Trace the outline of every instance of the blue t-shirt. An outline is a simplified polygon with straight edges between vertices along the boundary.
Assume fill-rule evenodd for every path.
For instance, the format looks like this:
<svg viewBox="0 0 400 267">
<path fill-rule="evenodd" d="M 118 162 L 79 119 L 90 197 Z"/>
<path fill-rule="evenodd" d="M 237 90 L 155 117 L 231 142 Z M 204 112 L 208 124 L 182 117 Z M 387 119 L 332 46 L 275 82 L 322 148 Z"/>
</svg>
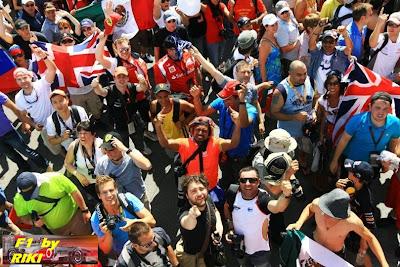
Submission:
<svg viewBox="0 0 400 267">
<path fill-rule="evenodd" d="M 0 131 L 0 137 L 13 130 L 13 127 L 10 121 L 6 115 L 4 111 L 3 106 L 8 100 L 9 98 L 4 93 L 0 92 L 0 126 L 1 124 Z"/>
<path fill-rule="evenodd" d="M 369 161 L 369 155 L 373 152 L 379 153 L 387 148 L 390 141 L 394 138 L 400 137 L 400 119 L 391 114 L 388 114 L 385 125 L 381 127 L 375 127 L 371 121 L 371 112 L 365 112 L 353 116 L 347 124 L 344 130 L 352 137 L 343 153 L 348 158 L 353 159 L 351 160 Z M 370 128 L 377 144 L 375 145 L 370 132 Z"/>
<path fill-rule="evenodd" d="M 246 157 L 248 154 L 253 134 L 254 123 L 257 119 L 257 111 L 255 107 L 247 103 L 246 107 L 248 115 L 252 122 L 248 127 L 241 129 L 241 133 L 239 145 L 235 148 L 230 150 L 227 152 L 230 157 Z M 219 119 L 220 137 L 226 139 L 231 139 L 233 131 L 235 126 L 231 119 L 231 117 L 227 107 L 224 105 L 224 101 L 218 97 L 210 104 L 210 108 L 211 107 L 219 112 Z"/>
<path fill-rule="evenodd" d="M 367 31 L 367 27 L 365 25 L 363 28 L 360 32 L 355 22 L 353 20 L 353 22 L 349 24 L 346 28 L 346 29 L 353 44 L 352 53 L 353 56 L 357 57 L 358 60 L 360 60 L 363 54 L 363 41 L 366 35 Z M 340 36 L 340 37 L 338 41 L 338 45 L 342 46 L 346 46 L 343 36 Z"/>
<path fill-rule="evenodd" d="M 112 247 L 114 252 L 120 254 L 122 250 L 124 245 L 128 240 L 128 233 L 120 229 L 120 227 L 126 226 L 126 222 L 122 220 L 123 221 L 118 221 L 115 228 L 112 232 L 113 240 Z M 129 203 L 130 207 L 132 207 L 135 213 L 141 211 L 144 207 L 143 203 L 136 197 L 130 193 L 124 193 Z M 103 237 L 104 233 L 101 230 L 99 225 L 100 223 L 98 215 L 97 215 L 96 211 L 92 214 L 91 221 L 91 225 L 93 230 L 98 237 Z M 128 212 L 129 211 L 124 208 L 123 207 L 122 218 L 135 219 L 139 219 L 136 214 L 132 214 Z"/>
</svg>

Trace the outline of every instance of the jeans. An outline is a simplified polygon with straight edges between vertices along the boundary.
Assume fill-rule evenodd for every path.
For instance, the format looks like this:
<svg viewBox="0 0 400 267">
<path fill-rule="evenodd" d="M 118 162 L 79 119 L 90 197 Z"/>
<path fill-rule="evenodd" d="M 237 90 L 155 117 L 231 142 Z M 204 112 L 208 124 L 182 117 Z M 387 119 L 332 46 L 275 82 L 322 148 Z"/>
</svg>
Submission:
<svg viewBox="0 0 400 267">
<path fill-rule="evenodd" d="M 270 251 L 259 251 L 250 255 L 246 253 L 243 259 L 238 259 L 239 262 L 242 267 L 270 267 L 272 266 L 270 262 Z"/>
<path fill-rule="evenodd" d="M 0 137 L 0 152 L 4 153 L 8 157 L 14 162 L 15 162 L 20 170 L 30 170 L 30 165 L 27 163 L 32 160 L 33 162 L 42 172 L 46 171 L 48 165 L 48 161 L 35 151 L 27 146 L 22 138 L 17 131 L 11 129 L 11 131 Z M 20 153 L 29 159 L 28 162 L 24 160 L 19 153 Z"/>
<path fill-rule="evenodd" d="M 208 55 L 210 60 L 212 64 L 216 67 L 220 64 L 222 58 L 223 48 L 225 42 L 223 40 L 222 42 L 214 43 L 208 43 L 207 46 Z"/>
<path fill-rule="evenodd" d="M 202 55 L 206 55 L 206 43 L 205 36 L 200 36 L 202 37 L 194 38 L 189 38 L 191 42 L 199 51 Z"/>
</svg>

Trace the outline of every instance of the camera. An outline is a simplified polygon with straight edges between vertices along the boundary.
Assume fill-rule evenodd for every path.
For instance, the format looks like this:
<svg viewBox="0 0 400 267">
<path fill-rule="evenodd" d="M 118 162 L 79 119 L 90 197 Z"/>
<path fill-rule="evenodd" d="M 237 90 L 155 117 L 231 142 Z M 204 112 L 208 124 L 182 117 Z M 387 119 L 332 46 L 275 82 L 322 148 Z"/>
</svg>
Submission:
<svg viewBox="0 0 400 267">
<path fill-rule="evenodd" d="M 88 175 L 92 177 L 93 178 L 95 178 L 94 171 L 94 169 L 92 168 L 88 168 Z"/>
<path fill-rule="evenodd" d="M 218 233 L 214 233 L 212 236 L 213 243 L 212 250 L 212 254 L 214 257 L 214 264 L 217 266 L 225 266 L 227 261 L 224 250 L 224 246 L 222 242 L 221 243 L 221 238 L 219 234 Z"/>
<path fill-rule="evenodd" d="M 369 158 L 369 162 L 372 167 L 375 168 L 381 167 L 380 158 L 380 157 L 379 153 L 371 153 Z"/>
<path fill-rule="evenodd" d="M 350 195 L 354 194 L 355 193 L 355 189 L 354 184 L 351 180 L 348 180 L 344 188 L 345 191 Z"/>
<path fill-rule="evenodd" d="M 121 219 L 120 216 L 116 215 L 111 215 L 107 214 L 105 219 L 105 223 L 108 229 L 111 231 L 115 229 L 118 222 L 122 220 Z"/>
<path fill-rule="evenodd" d="M 76 139 L 77 139 L 77 134 L 76 130 L 71 130 L 69 134 L 69 138 Z"/>
<path fill-rule="evenodd" d="M 222 38 L 226 39 L 229 38 L 229 32 L 225 29 L 221 29 L 223 30 L 220 30 L 219 34 Z"/>
<path fill-rule="evenodd" d="M 238 258 L 243 258 L 245 254 L 244 235 L 235 234 L 229 234 L 228 238 L 232 240 L 232 243 L 231 248 L 234 255 Z"/>
<path fill-rule="evenodd" d="M 176 177 L 180 177 L 186 175 L 187 171 L 186 168 L 181 165 L 178 165 L 174 167 L 174 172 L 176 176 Z"/>
<path fill-rule="evenodd" d="M 292 188 L 292 194 L 297 198 L 302 198 L 304 195 L 301 185 L 298 179 L 291 179 L 290 181 Z"/>
</svg>

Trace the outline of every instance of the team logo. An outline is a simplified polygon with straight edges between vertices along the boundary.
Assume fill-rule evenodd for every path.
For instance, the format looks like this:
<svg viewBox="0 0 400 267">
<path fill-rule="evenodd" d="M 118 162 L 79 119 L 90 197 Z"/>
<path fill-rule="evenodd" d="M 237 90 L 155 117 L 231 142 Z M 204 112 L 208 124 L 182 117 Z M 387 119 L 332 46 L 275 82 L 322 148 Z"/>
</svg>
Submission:
<svg viewBox="0 0 400 267">
<path fill-rule="evenodd" d="M 173 66 L 169 66 L 171 67 L 168 67 L 169 72 L 172 73 L 176 71 L 176 68 Z"/>
</svg>

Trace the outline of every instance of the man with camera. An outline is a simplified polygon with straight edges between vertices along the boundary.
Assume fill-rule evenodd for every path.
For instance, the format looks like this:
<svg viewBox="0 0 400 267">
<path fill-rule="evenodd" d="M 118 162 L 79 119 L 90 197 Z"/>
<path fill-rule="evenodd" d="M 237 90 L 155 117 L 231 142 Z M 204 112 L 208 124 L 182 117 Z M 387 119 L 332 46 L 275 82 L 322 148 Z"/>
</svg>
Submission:
<svg viewBox="0 0 400 267">
<path fill-rule="evenodd" d="M 89 235 L 91 231 L 89 220 L 91 215 L 82 195 L 75 185 L 66 177 L 60 173 L 52 172 L 43 173 L 43 174 L 28 172 L 23 172 L 17 178 L 17 184 L 18 192 L 14 197 L 14 207 L 16 214 L 20 218 L 23 223 L 35 226 L 40 227 L 49 234 L 62 235 Z"/>
<path fill-rule="evenodd" d="M 239 185 L 232 184 L 229 188 L 226 194 L 226 200 L 224 208 L 224 212 L 228 223 L 228 233 L 226 238 L 229 243 L 233 243 L 233 252 L 240 263 L 246 266 L 271 266 L 270 255 L 270 249 L 268 233 L 268 227 L 271 213 L 283 212 L 289 204 L 292 193 L 292 187 L 290 182 L 286 180 L 280 182 L 282 193 L 276 201 L 265 191 L 259 188 L 260 182 L 257 169 L 253 167 L 245 167 L 240 170 L 239 177 Z M 281 175 L 287 170 L 282 170 Z M 243 246 L 238 247 L 241 242 Z"/>
<path fill-rule="evenodd" d="M 129 240 L 125 245 L 117 261 L 116 266 L 120 267 L 137 266 L 143 266 L 175 267 L 180 266 L 176 256 L 171 245 L 171 240 L 165 231 L 165 230 L 160 227 L 152 228 L 145 222 L 135 222 L 128 231 Z"/>
<path fill-rule="evenodd" d="M 134 222 L 143 222 L 147 223 L 151 226 L 154 226 L 156 222 L 149 210 L 145 208 L 142 202 L 136 197 L 130 193 L 124 193 L 122 194 L 118 192 L 116 180 L 108 176 L 101 175 L 96 178 L 96 191 L 101 201 L 97 206 L 91 218 L 91 223 L 93 230 L 98 237 L 99 242 L 99 246 L 102 252 L 115 260 L 121 252 L 125 243 L 128 241 L 128 231 Z"/>
<path fill-rule="evenodd" d="M 223 227 L 220 215 L 208 194 L 208 183 L 204 176 L 185 176 L 183 180 L 182 186 L 187 199 L 187 205 L 180 211 L 179 215 L 180 229 L 182 236 L 176 247 L 176 253 L 181 267 L 199 267 L 212 266 L 216 263 L 223 265 L 224 259 L 223 250 L 221 242 Z"/>
<path fill-rule="evenodd" d="M 103 139 L 103 144 L 99 147 L 103 149 L 106 155 L 103 155 L 96 164 L 94 175 L 106 175 L 110 176 L 115 180 L 119 190 L 122 194 L 128 192 L 134 195 L 143 203 L 146 208 L 150 210 L 150 203 L 147 197 L 146 190 L 141 170 L 150 170 L 152 167 L 151 163 L 141 152 L 136 149 L 127 148 L 122 142 L 122 136 L 115 132 L 108 132 Z"/>
<path fill-rule="evenodd" d="M 88 120 L 88 116 L 84 108 L 77 106 L 69 106 L 69 98 L 63 90 L 57 89 L 50 93 L 50 100 L 55 111 L 47 118 L 46 128 L 48 136 L 48 141 L 53 145 L 60 145 L 67 151 L 69 146 L 77 137 L 76 127 L 79 122 L 83 121 Z"/>
<path fill-rule="evenodd" d="M 377 160 L 381 151 L 386 150 L 395 151 L 400 135 L 400 120 L 395 115 L 389 114 L 392 110 L 392 98 L 387 92 L 376 92 L 371 98 L 369 106 L 369 111 L 355 115 L 349 120 L 341 137 L 336 147 L 332 161 L 330 164 L 330 170 L 333 174 L 337 174 L 338 170 L 345 158 L 369 162 L 375 170 L 375 175 L 379 176 L 379 168 Z M 342 173 L 342 177 L 346 173 Z"/>
</svg>

